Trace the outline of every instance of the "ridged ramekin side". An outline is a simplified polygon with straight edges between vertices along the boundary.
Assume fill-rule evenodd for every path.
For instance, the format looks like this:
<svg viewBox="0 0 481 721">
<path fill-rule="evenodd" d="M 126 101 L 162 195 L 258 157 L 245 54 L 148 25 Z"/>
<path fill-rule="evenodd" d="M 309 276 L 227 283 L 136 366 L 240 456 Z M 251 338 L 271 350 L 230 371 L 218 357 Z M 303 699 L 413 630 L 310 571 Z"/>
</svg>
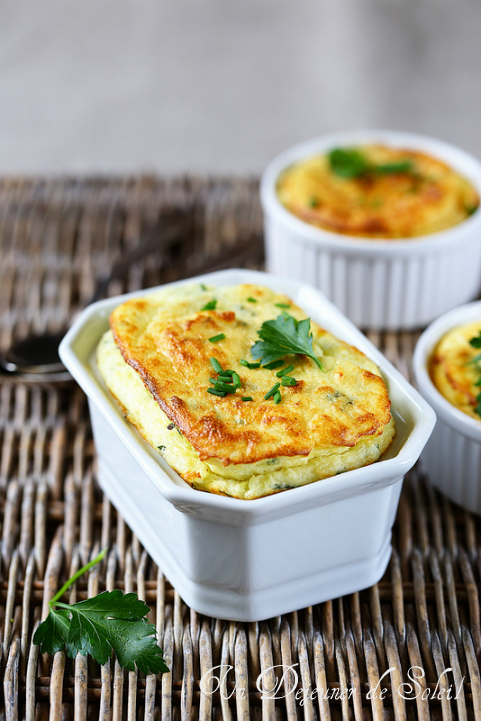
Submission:
<svg viewBox="0 0 481 721">
<path fill-rule="evenodd" d="M 438 418 L 434 431 L 421 457 L 421 464 L 431 483 L 454 502 L 475 513 L 481 514 L 481 443 L 477 442 L 456 430 Z"/>
<path fill-rule="evenodd" d="M 302 237 L 266 212 L 265 233 L 267 271 L 272 273 L 310 283 L 318 288 L 351 320 L 360 327 L 378 330 L 410 330 L 424 326 L 441 314 L 476 297 L 481 283 L 481 236 L 473 237 L 460 233 L 451 248 L 437 248 L 436 240 L 426 251 L 420 253 L 413 244 L 412 254 L 397 253 L 394 247 L 391 253 L 367 254 L 341 246 L 338 250 L 331 244 L 324 244 Z"/>
</svg>

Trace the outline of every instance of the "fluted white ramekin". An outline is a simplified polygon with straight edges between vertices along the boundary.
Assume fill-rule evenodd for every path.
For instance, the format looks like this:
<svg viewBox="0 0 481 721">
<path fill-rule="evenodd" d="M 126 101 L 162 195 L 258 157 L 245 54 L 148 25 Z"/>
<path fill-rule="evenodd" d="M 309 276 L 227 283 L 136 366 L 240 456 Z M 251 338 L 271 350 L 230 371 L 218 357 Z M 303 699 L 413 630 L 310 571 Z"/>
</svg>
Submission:
<svg viewBox="0 0 481 721">
<path fill-rule="evenodd" d="M 471 181 L 481 196 L 481 165 L 476 159 L 459 149 L 438 140 L 409 133 L 364 130 L 329 135 L 300 144 L 286 151 L 273 160 L 263 174 L 261 185 L 261 200 L 264 212 L 267 268 L 270 272 L 310 283 L 319 288 L 356 325 L 363 328 L 394 330 L 421 328 L 444 312 L 477 296 L 481 286 L 481 210 L 452 228 L 417 238 L 386 240 L 351 237 L 318 228 L 296 217 L 283 206 L 277 197 L 276 186 L 280 173 L 293 163 L 340 146 L 353 146 L 378 142 L 389 146 L 422 151 L 442 160 Z"/>
<path fill-rule="evenodd" d="M 437 344 L 444 334 L 456 326 L 468 323 L 481 318 L 481 300 L 458 307 L 445 314 L 430 325 L 421 336 L 416 346 L 413 358 L 413 368 L 418 389 L 436 412 L 437 424 L 421 458 L 422 465 L 431 483 L 451 499 L 471 512 L 481 514 L 481 422 L 469 416 L 450 403 L 438 390 L 432 381 L 429 372 L 429 362 Z"/>
<path fill-rule="evenodd" d="M 212 616 L 241 621 L 260 620 L 366 588 L 381 579 L 391 555 L 390 538 L 404 475 L 418 459 L 435 423 L 433 410 L 374 346 L 314 287 L 259 272 L 230 270 L 190 279 L 179 284 L 199 282 L 221 286 L 253 282 L 287 294 L 317 323 L 368 355 L 380 368 L 387 385 L 397 432 L 392 444 L 376 463 L 281 493 L 249 501 L 193 490 L 138 433 L 128 422 L 100 376 L 95 361 L 96 347 L 107 327 L 110 312 L 127 298 L 151 292 L 155 289 L 101 301 L 84 310 L 61 343 L 61 358 L 88 396 L 98 459 L 98 475 L 101 486 L 185 601 L 195 610 Z"/>
</svg>

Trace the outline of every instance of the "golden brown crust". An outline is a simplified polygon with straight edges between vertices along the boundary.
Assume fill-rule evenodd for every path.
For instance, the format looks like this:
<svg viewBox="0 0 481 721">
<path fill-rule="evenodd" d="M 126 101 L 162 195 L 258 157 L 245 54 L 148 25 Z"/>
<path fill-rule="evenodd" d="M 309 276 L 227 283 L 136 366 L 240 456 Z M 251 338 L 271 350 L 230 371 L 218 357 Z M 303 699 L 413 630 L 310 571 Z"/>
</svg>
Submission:
<svg viewBox="0 0 481 721">
<path fill-rule="evenodd" d="M 374 365 L 359 351 L 339 341 L 312 322 L 315 340 L 335 361 L 331 370 L 321 372 L 311 359 L 303 356 L 287 357 L 286 363 L 294 362 L 298 386 L 282 389 L 282 401 L 278 406 L 263 397 L 278 379 L 272 370 L 243 368 L 238 359 L 250 357 L 250 349 L 264 320 L 275 318 L 280 313 L 275 303 L 290 302 L 289 313 L 301 320 L 305 313 L 283 296 L 257 286 L 237 286 L 216 290 L 217 310 L 192 312 L 201 302 L 174 301 L 167 306 L 157 302 L 153 296 L 129 301 L 115 310 L 110 320 L 115 339 L 125 361 L 136 370 L 164 413 L 173 421 L 203 461 L 216 457 L 224 464 L 248 464 L 275 457 L 308 456 L 314 448 L 354 447 L 362 437 L 380 435 L 390 420 L 390 403 L 385 385 Z M 243 391 L 222 398 L 208 394 L 209 378 L 214 374 L 208 361 L 215 356 L 224 369 L 233 368 L 239 373 Z M 213 344 L 208 339 L 220 333 L 225 333 L 225 340 Z M 242 402 L 241 395 L 253 396 L 254 402 Z M 246 299 L 255 296 L 259 303 L 249 305 Z"/>
<path fill-rule="evenodd" d="M 481 379 L 480 364 L 472 361 L 481 351 L 471 346 L 469 340 L 481 333 L 481 320 L 475 322 L 456 327 L 445 334 L 438 344 L 430 360 L 430 373 L 434 383 L 443 396 L 459 409 L 477 420 L 481 420 L 480 416 L 475 412 L 478 402 L 477 397 L 481 390 L 480 386 L 474 385 Z"/>
<path fill-rule="evenodd" d="M 395 149 L 378 145 L 359 148 L 372 163 L 389 163 L 407 160 L 411 162 L 415 172 L 403 173 L 373 174 L 350 179 L 337 176 L 330 169 L 327 157 L 309 158 L 290 167 L 280 176 L 277 189 L 280 200 L 291 212 L 306 222 L 336 233 L 358 237 L 381 238 L 407 238 L 431 233 L 453 226 L 468 217 L 479 205 L 479 196 L 471 184 L 443 162 L 426 154 L 411 150 Z"/>
</svg>

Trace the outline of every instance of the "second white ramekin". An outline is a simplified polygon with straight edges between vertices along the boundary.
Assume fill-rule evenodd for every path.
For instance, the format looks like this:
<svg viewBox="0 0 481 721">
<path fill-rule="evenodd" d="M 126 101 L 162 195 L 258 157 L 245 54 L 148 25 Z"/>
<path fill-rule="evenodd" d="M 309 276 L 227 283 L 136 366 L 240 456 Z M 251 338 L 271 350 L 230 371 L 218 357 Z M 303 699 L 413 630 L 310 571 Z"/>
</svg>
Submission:
<svg viewBox="0 0 481 721">
<path fill-rule="evenodd" d="M 363 328 L 393 330 L 412 329 L 422 327 L 444 312 L 476 297 L 481 286 L 481 209 L 453 228 L 421 237 L 397 240 L 383 240 L 352 237 L 327 231 L 307 223 L 290 213 L 279 201 L 276 190 L 279 174 L 293 163 L 316 154 L 322 154 L 335 147 L 379 143 L 391 146 L 422 151 L 440 159 L 469 179 L 481 194 L 481 165 L 475 158 L 455 147 L 434 139 L 409 133 L 364 130 L 329 135 L 300 144 L 286 151 L 273 160 L 264 173 L 261 184 L 261 200 L 264 212 L 267 268 L 270 272 L 310 283 L 319 288 L 356 325 Z"/>
<path fill-rule="evenodd" d="M 429 362 L 437 344 L 444 334 L 455 327 L 481 318 L 481 300 L 457 308 L 445 314 L 430 325 L 421 336 L 416 346 L 413 358 L 413 368 L 417 385 L 420 392 L 436 412 L 437 422 L 432 435 L 421 457 L 421 462 L 430 482 L 452 500 L 472 512 L 481 514 L 481 419 L 477 421 L 452 405 L 436 388 L 429 374 Z"/>
</svg>

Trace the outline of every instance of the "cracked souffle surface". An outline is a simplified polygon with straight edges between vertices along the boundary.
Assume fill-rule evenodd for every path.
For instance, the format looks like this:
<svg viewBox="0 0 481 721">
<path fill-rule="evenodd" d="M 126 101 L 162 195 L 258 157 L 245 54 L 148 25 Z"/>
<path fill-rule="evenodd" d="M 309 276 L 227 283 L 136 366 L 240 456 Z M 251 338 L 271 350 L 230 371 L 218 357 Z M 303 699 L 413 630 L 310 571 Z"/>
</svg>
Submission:
<svg viewBox="0 0 481 721">
<path fill-rule="evenodd" d="M 98 348 L 98 365 L 107 385 L 139 432 L 189 484 L 198 489 L 249 500 L 298 486 L 375 462 L 391 443 L 395 431 L 387 389 L 376 365 L 360 352 L 311 322 L 313 350 L 323 368 L 306 355 L 285 353 L 283 361 L 264 367 L 250 355 L 252 346 L 259 340 L 258 331 L 266 321 L 292 317 L 294 326 L 307 315 L 288 298 L 262 286 L 243 285 L 218 288 L 199 284 L 179 286 L 127 301 L 111 313 L 111 330 L 104 335 Z"/>
</svg>

